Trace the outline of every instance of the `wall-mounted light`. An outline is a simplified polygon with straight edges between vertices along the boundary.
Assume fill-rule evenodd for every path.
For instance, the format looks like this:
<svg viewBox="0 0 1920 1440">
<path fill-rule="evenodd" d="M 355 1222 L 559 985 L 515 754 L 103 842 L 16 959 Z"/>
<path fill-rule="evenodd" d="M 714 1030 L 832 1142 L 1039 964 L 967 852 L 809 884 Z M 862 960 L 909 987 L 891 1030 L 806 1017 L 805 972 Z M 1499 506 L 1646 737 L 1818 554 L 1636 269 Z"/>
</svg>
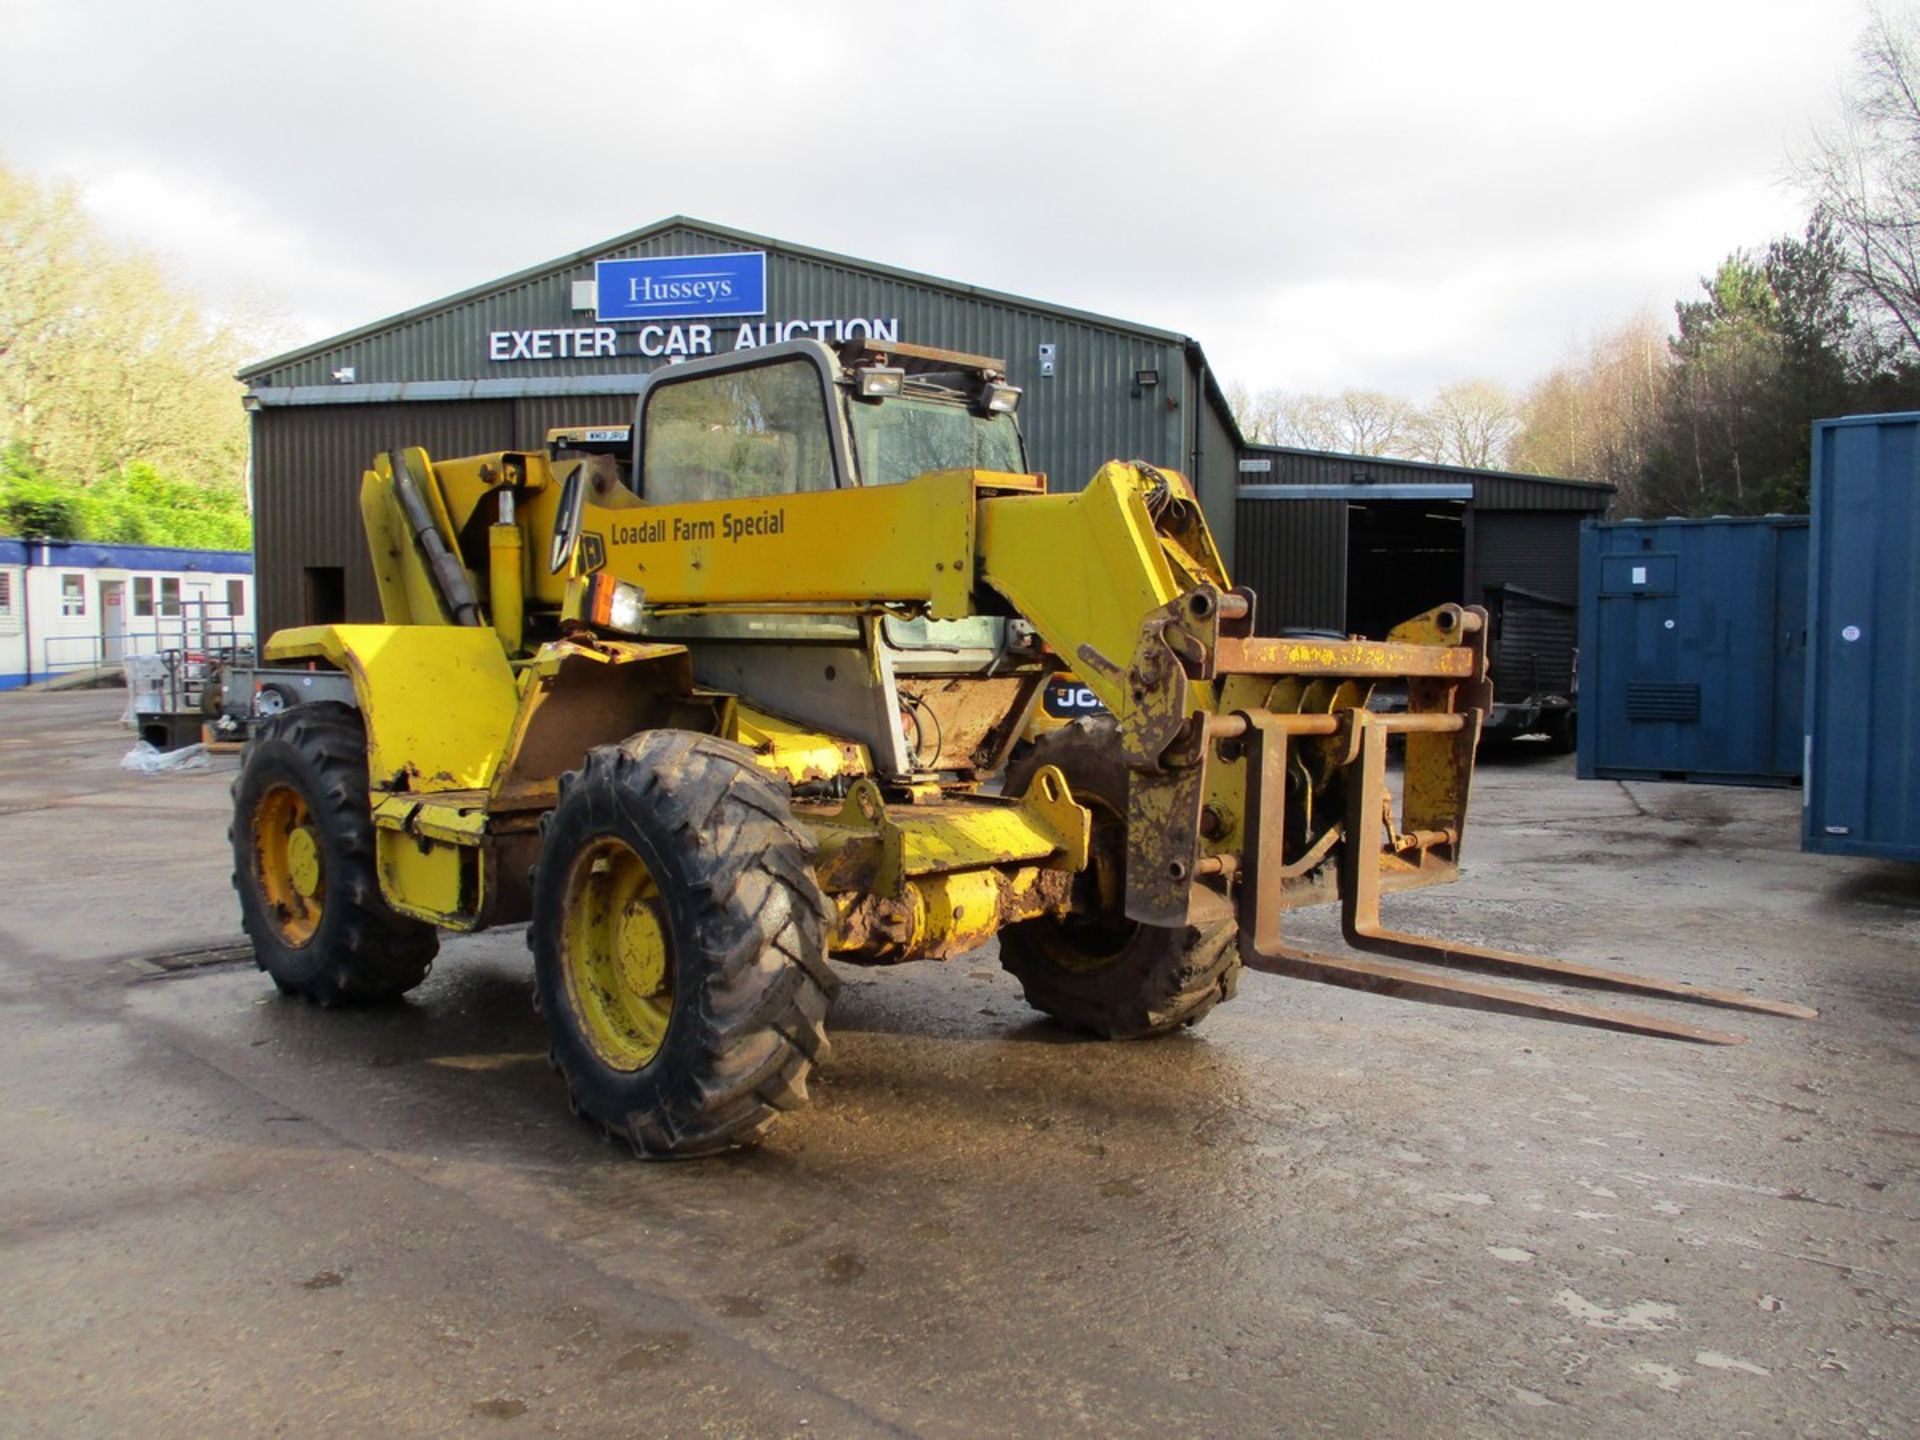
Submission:
<svg viewBox="0 0 1920 1440">
<path fill-rule="evenodd" d="M 1141 398 L 1147 389 L 1157 387 L 1160 381 L 1160 374 L 1157 368 L 1142 368 L 1136 370 L 1131 393 L 1133 398 Z"/>
<path fill-rule="evenodd" d="M 335 382 L 343 384 L 351 384 L 355 382 L 356 376 L 355 366 L 344 366 L 332 370 L 332 378 Z"/>
</svg>

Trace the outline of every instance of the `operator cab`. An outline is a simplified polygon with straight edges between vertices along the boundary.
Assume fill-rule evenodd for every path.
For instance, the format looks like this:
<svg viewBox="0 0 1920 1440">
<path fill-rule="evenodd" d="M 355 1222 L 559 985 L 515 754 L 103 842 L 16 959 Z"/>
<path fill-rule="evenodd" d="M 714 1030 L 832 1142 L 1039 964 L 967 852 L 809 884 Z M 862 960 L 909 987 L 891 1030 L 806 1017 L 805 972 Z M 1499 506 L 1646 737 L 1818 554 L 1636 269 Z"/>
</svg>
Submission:
<svg viewBox="0 0 1920 1440">
<path fill-rule="evenodd" d="M 963 469 L 1026 473 L 1026 454 L 1014 415 L 1022 392 L 1006 380 L 1002 361 L 924 347 L 858 341 L 836 352 L 813 340 L 771 345 L 746 357 L 736 354 L 674 365 L 651 374 L 638 398 L 624 481 L 645 503 L 672 504 L 901 483 L 932 471 Z"/>
</svg>

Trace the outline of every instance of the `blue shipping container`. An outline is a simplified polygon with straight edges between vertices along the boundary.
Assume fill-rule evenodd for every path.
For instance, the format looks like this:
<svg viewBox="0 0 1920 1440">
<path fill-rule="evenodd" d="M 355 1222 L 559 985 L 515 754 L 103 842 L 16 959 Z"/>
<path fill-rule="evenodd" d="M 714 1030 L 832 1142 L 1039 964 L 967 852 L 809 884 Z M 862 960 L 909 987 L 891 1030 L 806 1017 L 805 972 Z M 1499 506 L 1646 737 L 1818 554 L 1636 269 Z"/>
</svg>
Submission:
<svg viewBox="0 0 1920 1440">
<path fill-rule="evenodd" d="M 1582 530 L 1578 776 L 1767 785 L 1789 785 L 1801 776 L 1809 524 L 1805 517 L 1770 517 L 1586 523 Z"/>
<path fill-rule="evenodd" d="M 1814 428 L 1812 476 L 1813 534 L 1803 849 L 1920 861 L 1920 599 L 1920 413 L 1822 420 Z"/>
</svg>

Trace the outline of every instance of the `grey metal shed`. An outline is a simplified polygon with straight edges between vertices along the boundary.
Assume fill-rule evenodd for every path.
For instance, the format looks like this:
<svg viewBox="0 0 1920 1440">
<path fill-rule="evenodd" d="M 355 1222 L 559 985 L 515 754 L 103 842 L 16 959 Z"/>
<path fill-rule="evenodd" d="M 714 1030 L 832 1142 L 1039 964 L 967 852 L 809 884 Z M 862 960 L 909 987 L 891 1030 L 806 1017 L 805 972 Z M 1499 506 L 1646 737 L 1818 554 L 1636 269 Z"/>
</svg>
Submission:
<svg viewBox="0 0 1920 1440">
<path fill-rule="evenodd" d="M 1615 489 L 1600 483 L 1277 446 L 1243 445 L 1239 453 L 1236 578 L 1252 585 L 1261 597 L 1261 626 L 1322 628 L 1375 635 L 1386 625 L 1448 599 L 1483 603 L 1488 589 L 1506 584 L 1573 604 L 1577 599 L 1580 522 L 1606 513 Z"/>
</svg>

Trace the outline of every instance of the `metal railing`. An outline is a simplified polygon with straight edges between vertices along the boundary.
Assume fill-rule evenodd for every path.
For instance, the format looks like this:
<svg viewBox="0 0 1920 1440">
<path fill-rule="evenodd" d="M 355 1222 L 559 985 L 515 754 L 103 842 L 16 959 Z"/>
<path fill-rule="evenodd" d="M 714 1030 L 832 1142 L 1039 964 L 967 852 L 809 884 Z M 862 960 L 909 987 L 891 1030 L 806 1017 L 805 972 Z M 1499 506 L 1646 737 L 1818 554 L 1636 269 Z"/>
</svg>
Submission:
<svg viewBox="0 0 1920 1440">
<path fill-rule="evenodd" d="M 252 654 L 255 647 L 255 633 L 230 614 L 225 601 L 181 600 L 178 614 L 153 617 L 149 625 L 109 634 L 104 631 L 40 637 L 36 679 L 113 666 L 132 656 L 173 654 L 186 659 L 217 657 L 224 661 Z"/>
<path fill-rule="evenodd" d="M 256 637 L 230 614 L 224 601 L 182 600 L 177 614 L 156 616 L 151 627 L 119 632 L 45 637 L 41 644 L 41 676 L 81 673 L 91 669 L 126 667 L 131 709 L 138 714 L 201 713 L 214 709 L 222 674 L 228 665 L 253 663 Z"/>
</svg>

